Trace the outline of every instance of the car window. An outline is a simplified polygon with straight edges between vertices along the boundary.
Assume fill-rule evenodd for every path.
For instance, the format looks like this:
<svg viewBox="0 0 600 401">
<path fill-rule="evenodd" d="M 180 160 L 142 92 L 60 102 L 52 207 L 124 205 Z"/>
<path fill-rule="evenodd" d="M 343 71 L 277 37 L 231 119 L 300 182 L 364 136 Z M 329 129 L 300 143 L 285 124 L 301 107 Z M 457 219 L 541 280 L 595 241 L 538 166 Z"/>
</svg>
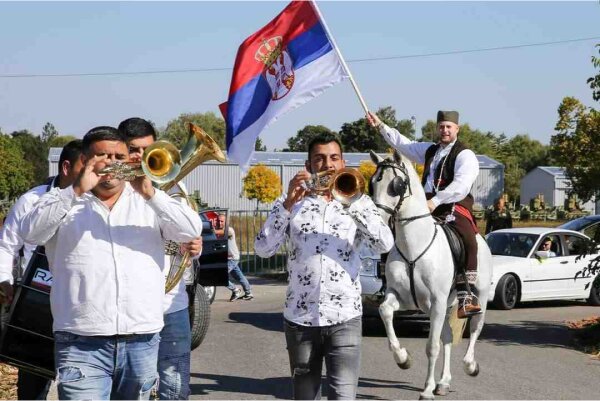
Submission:
<svg viewBox="0 0 600 401">
<path fill-rule="evenodd" d="M 599 223 L 597 223 L 583 229 L 583 232 L 585 235 L 597 242 L 600 242 L 600 233 L 599 229 L 600 225 Z"/>
<path fill-rule="evenodd" d="M 211 221 L 206 214 L 201 212 L 200 214 L 199 214 L 202 221 L 203 228 L 202 229 L 202 235 L 203 239 L 208 240 L 216 240 L 217 238 L 213 225 Z"/>
<path fill-rule="evenodd" d="M 565 235 L 565 242 L 567 250 L 569 255 L 579 255 L 585 253 L 587 240 L 582 237 L 574 235 Z"/>
<path fill-rule="evenodd" d="M 549 252 L 549 257 L 559 257 L 565 255 L 559 235 L 551 234 L 552 235 L 547 235 L 543 237 L 537 246 L 537 251 Z M 544 246 L 549 243 L 549 248 Z"/>
<path fill-rule="evenodd" d="M 492 232 L 487 237 L 487 243 L 490 248 L 492 255 L 498 255 L 518 257 L 527 257 L 537 240 L 539 236 L 534 234 L 530 234 L 506 232 Z"/>
</svg>

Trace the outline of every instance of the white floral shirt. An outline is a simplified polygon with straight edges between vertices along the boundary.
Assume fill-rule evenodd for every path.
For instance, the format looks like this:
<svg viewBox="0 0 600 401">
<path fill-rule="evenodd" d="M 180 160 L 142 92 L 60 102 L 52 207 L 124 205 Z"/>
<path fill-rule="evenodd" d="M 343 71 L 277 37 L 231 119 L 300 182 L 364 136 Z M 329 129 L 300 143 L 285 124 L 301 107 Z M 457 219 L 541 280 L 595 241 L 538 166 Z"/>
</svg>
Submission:
<svg viewBox="0 0 600 401">
<path fill-rule="evenodd" d="M 255 252 L 262 257 L 272 256 L 284 242 L 288 240 L 288 260 L 289 282 L 286 295 L 284 314 L 285 319 L 303 326 L 328 326 L 347 321 L 362 314 L 361 291 L 359 272 L 361 263 L 358 252 L 361 246 L 366 246 L 378 253 L 388 252 L 393 245 L 394 239 L 389 227 L 383 222 L 377 208 L 368 196 L 363 195 L 360 199 L 347 208 L 335 200 L 327 202 L 322 196 L 309 196 L 294 205 L 290 213 L 283 205 L 283 198 L 277 201 L 255 241 Z"/>
</svg>

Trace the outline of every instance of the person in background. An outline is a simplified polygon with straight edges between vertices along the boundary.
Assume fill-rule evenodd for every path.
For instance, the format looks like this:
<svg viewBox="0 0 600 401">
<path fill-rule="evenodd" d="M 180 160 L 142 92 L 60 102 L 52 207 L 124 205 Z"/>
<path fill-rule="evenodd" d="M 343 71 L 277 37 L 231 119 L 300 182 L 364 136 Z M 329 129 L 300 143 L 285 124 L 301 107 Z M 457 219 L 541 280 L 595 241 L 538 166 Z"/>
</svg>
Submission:
<svg viewBox="0 0 600 401">
<path fill-rule="evenodd" d="M 494 203 L 494 207 L 492 211 L 487 215 L 486 222 L 486 227 L 485 234 L 489 233 L 496 230 L 508 228 L 512 228 L 512 218 L 510 213 L 505 206 L 505 200 L 503 197 L 499 197 Z"/>
<path fill-rule="evenodd" d="M 22 277 L 36 246 L 23 240 L 24 236 L 19 227 L 21 220 L 33 207 L 43 194 L 56 187 L 63 189 L 69 187 L 73 183 L 83 167 L 81 159 L 82 141 L 78 139 L 67 143 L 63 148 L 59 157 L 58 170 L 58 175 L 50 178 L 46 184 L 37 186 L 22 195 L 13 206 L 6 217 L 4 225 L 0 231 L 0 302 L 12 303 L 13 293 L 13 282 L 18 277 Z M 17 396 L 21 401 L 30 399 L 37 400 L 46 399 L 50 386 L 51 381 L 43 377 L 31 373 L 19 368 L 17 386 Z M 12 270 L 16 262 L 16 271 Z"/>
</svg>

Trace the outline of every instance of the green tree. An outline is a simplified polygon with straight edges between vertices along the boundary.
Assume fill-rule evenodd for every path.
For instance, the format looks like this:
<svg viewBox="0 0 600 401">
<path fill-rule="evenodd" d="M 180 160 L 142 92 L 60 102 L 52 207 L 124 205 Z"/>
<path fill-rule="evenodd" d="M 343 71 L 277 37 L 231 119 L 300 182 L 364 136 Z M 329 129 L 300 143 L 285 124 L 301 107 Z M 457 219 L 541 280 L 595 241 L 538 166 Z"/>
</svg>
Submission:
<svg viewBox="0 0 600 401">
<path fill-rule="evenodd" d="M 59 136 L 59 134 L 54 125 L 49 122 L 47 122 L 44 126 L 42 130 L 41 139 L 46 145 L 50 144 L 53 140 Z"/>
<path fill-rule="evenodd" d="M 48 147 L 62 147 L 73 140 L 78 139 L 71 135 L 66 135 L 64 136 L 59 136 L 55 137 L 49 142 Z"/>
<path fill-rule="evenodd" d="M 260 137 L 258 137 L 255 143 L 255 151 L 265 151 L 267 150 L 265 145 L 263 143 Z"/>
<path fill-rule="evenodd" d="M 259 207 L 259 203 L 269 203 L 274 201 L 281 194 L 282 188 L 280 178 L 277 173 L 266 166 L 262 164 L 257 164 L 249 169 L 247 174 L 243 180 L 243 192 L 245 197 L 250 200 L 254 199 L 256 200 L 257 210 Z"/>
<path fill-rule="evenodd" d="M 588 78 L 587 82 L 592 90 L 592 96 L 595 101 L 600 101 L 600 72 L 592 77 Z M 600 57 L 592 56 L 592 63 L 594 67 L 600 71 Z M 600 54 L 600 44 L 596 45 Z"/>
<path fill-rule="evenodd" d="M 307 152 L 310 141 L 315 137 L 322 134 L 335 134 L 335 132 L 324 126 L 320 125 L 307 125 L 298 131 L 296 135 L 288 139 L 287 142 L 288 147 L 282 150 L 285 152 Z"/>
<path fill-rule="evenodd" d="M 33 177 L 29 184 L 31 186 L 44 182 L 48 176 L 48 147 L 42 140 L 40 137 L 33 134 L 27 130 L 22 130 L 11 133 L 13 140 L 21 149 L 25 162 L 32 166 L 33 172 Z"/>
<path fill-rule="evenodd" d="M 175 145 L 180 150 L 187 140 L 189 132 L 188 129 L 188 123 L 191 122 L 202 128 L 211 138 L 215 140 L 221 149 L 225 149 L 225 123 L 223 119 L 211 111 L 206 113 L 185 113 L 174 119 L 170 120 L 165 128 L 159 132 L 160 139 L 164 139 L 169 141 Z"/>
<path fill-rule="evenodd" d="M 18 142 L 9 136 L 0 133 L 0 159 L 3 163 L 3 167 L 0 170 L 0 199 L 13 198 L 17 197 L 30 188 L 33 181 L 34 172 L 31 163 L 23 162 L 24 158 L 24 154 Z"/>
</svg>

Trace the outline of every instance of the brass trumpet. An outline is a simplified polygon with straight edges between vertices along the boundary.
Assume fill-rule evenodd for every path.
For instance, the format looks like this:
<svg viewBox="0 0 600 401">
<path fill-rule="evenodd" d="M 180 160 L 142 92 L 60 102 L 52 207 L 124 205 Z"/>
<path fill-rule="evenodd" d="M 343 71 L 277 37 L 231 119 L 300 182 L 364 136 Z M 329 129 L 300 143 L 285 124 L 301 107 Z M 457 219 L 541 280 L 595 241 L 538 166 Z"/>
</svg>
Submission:
<svg viewBox="0 0 600 401">
<path fill-rule="evenodd" d="M 360 198 L 365 191 L 365 180 L 363 176 L 358 170 L 351 168 L 345 168 L 338 171 L 331 170 L 319 172 L 311 175 L 311 180 L 307 181 L 306 187 L 311 193 L 321 194 L 329 191 L 334 199 L 347 206 L 353 203 Z"/>
</svg>

